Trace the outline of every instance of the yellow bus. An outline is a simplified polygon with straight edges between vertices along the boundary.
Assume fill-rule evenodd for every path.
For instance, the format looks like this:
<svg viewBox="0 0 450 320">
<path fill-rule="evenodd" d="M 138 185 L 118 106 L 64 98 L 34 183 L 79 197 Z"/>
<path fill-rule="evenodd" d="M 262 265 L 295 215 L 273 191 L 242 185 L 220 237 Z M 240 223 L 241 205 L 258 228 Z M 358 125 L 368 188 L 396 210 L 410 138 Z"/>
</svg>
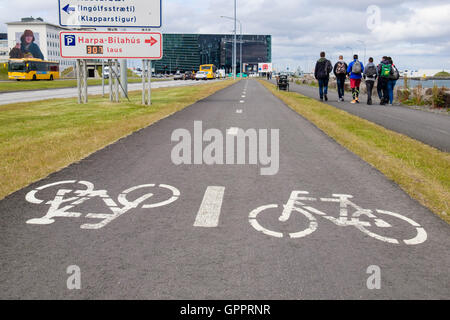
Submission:
<svg viewBox="0 0 450 320">
<path fill-rule="evenodd" d="M 31 58 L 27 58 L 23 59 L 10 59 L 8 66 L 8 78 L 12 80 L 18 80 L 16 81 L 25 80 L 51 80 L 59 79 L 60 75 L 58 62 L 54 62 Z"/>
<path fill-rule="evenodd" d="M 202 71 L 207 73 L 207 79 L 215 79 L 216 75 L 215 76 L 217 68 L 212 64 L 208 64 L 206 65 L 201 65 L 199 71 Z"/>
</svg>

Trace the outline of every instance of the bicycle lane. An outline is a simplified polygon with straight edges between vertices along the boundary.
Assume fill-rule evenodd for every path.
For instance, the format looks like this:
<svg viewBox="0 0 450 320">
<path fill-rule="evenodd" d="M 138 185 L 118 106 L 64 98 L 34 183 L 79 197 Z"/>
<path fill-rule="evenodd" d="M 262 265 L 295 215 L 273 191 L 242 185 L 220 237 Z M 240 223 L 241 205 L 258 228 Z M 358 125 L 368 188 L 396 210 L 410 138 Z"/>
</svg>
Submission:
<svg viewBox="0 0 450 320">
<path fill-rule="evenodd" d="M 444 298 L 448 295 L 448 225 L 411 199 L 394 184 L 361 160 L 341 147 L 288 108 L 255 81 L 243 81 L 115 144 L 15 194 L 0 202 L 1 221 L 2 265 L 1 280 L 2 298 L 132 298 L 155 299 L 275 299 Z M 427 241 L 419 245 L 391 244 L 370 237 L 353 227 L 340 227 L 316 214 L 317 230 L 306 237 L 293 239 L 272 237 L 254 229 L 248 215 L 258 207 L 276 203 L 280 208 L 263 212 L 258 218 L 261 225 L 276 232 L 297 232 L 306 229 L 310 221 L 301 215 L 294 215 L 285 223 L 280 223 L 281 205 L 286 204 L 293 190 L 310 192 L 309 196 L 317 198 L 331 198 L 333 194 L 349 194 L 354 196 L 353 201 L 363 208 L 389 210 L 411 218 L 427 231 Z M 174 129 L 185 128 L 193 132 L 194 121 L 202 120 L 204 128 L 216 128 L 225 133 L 231 127 L 266 129 L 280 129 L 280 172 L 274 176 L 261 176 L 258 166 L 241 166 L 173 165 L 170 158 L 174 143 L 169 142 Z M 29 220 L 43 217 L 48 211 L 49 205 L 27 202 L 26 195 L 37 188 L 52 183 L 71 180 L 92 182 L 97 190 L 105 190 L 118 207 L 125 201 L 118 201 L 119 194 L 128 194 L 133 200 L 157 189 L 128 189 L 149 184 L 172 186 L 181 192 L 176 200 L 166 206 L 145 209 L 141 207 L 130 210 L 100 229 L 80 229 L 83 224 L 101 221 L 84 217 L 59 217 L 50 225 L 26 224 Z M 194 226 L 208 186 L 225 187 L 222 206 L 209 206 L 220 210 L 218 226 L 207 228 Z M 96 214 L 111 212 L 100 193 L 98 197 L 82 203 L 71 211 Z M 416 229 L 407 223 L 383 219 L 395 226 L 381 231 L 400 239 L 408 239 L 416 236 Z M 81 268 L 82 290 L 68 291 L 66 285 L 68 275 L 65 268 L 75 264 Z M 373 264 L 381 268 L 381 289 L 372 291 L 367 288 L 367 268 Z M 339 217 L 339 203 L 317 201 L 306 204 L 335 217 Z M 177 192 L 166 188 L 148 200 L 148 204 L 165 201 Z M 53 199 L 60 186 L 36 192 L 35 199 Z"/>
</svg>

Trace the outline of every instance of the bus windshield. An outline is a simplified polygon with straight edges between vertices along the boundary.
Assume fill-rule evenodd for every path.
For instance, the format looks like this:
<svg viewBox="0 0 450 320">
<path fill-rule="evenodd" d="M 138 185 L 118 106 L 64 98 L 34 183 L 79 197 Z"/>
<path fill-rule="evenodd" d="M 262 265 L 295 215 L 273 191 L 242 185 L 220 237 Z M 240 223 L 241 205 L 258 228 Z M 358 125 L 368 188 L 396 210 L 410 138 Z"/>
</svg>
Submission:
<svg viewBox="0 0 450 320">
<path fill-rule="evenodd" d="M 9 66 L 8 71 L 11 72 L 26 72 L 26 66 L 25 62 L 9 62 Z"/>
<path fill-rule="evenodd" d="M 201 70 L 206 71 L 212 70 L 210 69 L 213 67 L 209 66 L 203 66 L 202 65 Z"/>
</svg>

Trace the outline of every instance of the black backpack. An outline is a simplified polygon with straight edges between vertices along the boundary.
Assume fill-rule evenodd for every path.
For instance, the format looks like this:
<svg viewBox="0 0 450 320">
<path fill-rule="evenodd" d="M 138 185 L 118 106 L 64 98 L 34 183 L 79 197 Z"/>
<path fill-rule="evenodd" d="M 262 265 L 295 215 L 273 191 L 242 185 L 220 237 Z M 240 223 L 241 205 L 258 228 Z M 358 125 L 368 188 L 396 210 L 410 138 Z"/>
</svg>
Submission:
<svg viewBox="0 0 450 320">
<path fill-rule="evenodd" d="M 369 65 L 365 71 L 365 75 L 370 78 L 373 78 L 376 74 L 377 76 L 377 70 L 375 66 L 374 65 L 370 65 L 370 67 Z"/>
</svg>

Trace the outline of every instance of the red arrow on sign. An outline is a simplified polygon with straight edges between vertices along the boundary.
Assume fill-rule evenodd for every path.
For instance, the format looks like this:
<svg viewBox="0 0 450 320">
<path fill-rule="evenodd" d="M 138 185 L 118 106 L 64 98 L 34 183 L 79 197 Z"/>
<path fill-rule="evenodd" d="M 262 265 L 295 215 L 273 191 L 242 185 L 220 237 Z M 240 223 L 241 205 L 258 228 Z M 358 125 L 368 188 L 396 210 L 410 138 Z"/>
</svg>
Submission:
<svg viewBox="0 0 450 320">
<path fill-rule="evenodd" d="M 151 37 L 150 39 L 146 39 L 145 42 L 146 44 L 150 44 L 152 46 L 156 44 L 158 42 L 155 38 Z"/>
</svg>

